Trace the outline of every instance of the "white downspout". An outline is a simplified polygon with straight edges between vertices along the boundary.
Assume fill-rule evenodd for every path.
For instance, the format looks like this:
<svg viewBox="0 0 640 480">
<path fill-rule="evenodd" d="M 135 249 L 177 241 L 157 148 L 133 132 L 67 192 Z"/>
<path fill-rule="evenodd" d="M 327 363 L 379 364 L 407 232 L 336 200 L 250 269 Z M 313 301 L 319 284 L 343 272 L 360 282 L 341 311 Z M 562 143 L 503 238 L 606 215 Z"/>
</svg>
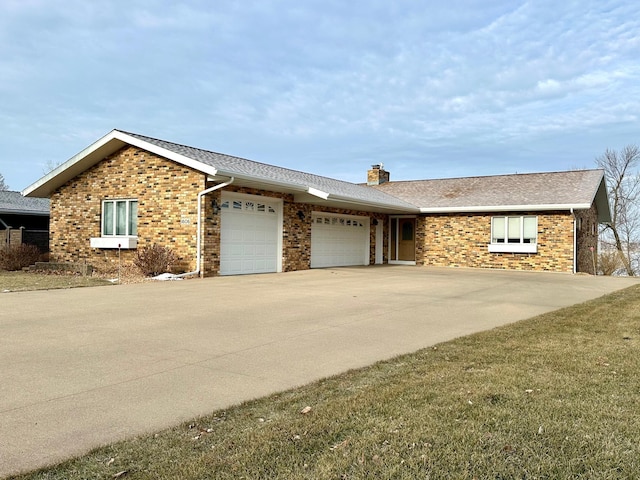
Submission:
<svg viewBox="0 0 640 480">
<path fill-rule="evenodd" d="M 577 233 L 576 216 L 573 208 L 570 209 L 573 219 L 573 249 L 572 247 L 573 253 L 573 274 L 577 274 L 577 253 L 578 255 L 577 246 Z"/>
<path fill-rule="evenodd" d="M 225 187 L 234 182 L 235 178 L 231 177 L 227 182 L 213 186 L 198 193 L 197 198 L 198 205 L 197 206 L 197 247 L 196 268 L 194 271 L 176 275 L 176 277 L 180 278 L 188 276 L 196 275 L 200 273 L 201 243 L 202 243 L 201 236 L 202 238 L 201 225 L 202 197 L 211 192 Z"/>
</svg>

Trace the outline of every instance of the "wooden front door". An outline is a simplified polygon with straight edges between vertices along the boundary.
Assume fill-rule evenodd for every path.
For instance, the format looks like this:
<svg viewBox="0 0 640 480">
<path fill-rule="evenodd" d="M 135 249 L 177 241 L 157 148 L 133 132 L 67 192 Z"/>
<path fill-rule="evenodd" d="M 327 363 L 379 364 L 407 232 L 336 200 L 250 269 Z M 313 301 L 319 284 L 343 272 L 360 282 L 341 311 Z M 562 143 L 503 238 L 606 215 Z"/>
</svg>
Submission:
<svg viewBox="0 0 640 480">
<path fill-rule="evenodd" d="M 415 237 L 415 228 L 416 222 L 415 218 L 391 218 L 390 225 L 390 261 L 405 262 L 415 262 L 415 250 L 416 246 Z"/>
<path fill-rule="evenodd" d="M 401 218 L 398 222 L 398 261 L 415 261 L 415 218 Z"/>
</svg>

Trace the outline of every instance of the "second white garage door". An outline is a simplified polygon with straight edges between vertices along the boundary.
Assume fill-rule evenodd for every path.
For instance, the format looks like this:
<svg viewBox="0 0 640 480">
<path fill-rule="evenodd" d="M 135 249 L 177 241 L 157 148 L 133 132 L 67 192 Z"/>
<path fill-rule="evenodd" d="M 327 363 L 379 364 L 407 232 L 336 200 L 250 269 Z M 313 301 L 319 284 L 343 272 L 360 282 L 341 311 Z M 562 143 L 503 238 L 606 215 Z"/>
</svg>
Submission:
<svg viewBox="0 0 640 480">
<path fill-rule="evenodd" d="M 222 193 L 221 214 L 220 275 L 230 275 L 276 272 L 281 271 L 281 242 L 282 202 L 276 199 L 254 196 Z"/>
<path fill-rule="evenodd" d="M 365 217 L 320 213 L 314 212 L 312 218 L 311 253 L 311 268 L 316 268 L 340 266 L 369 265 L 369 218 Z"/>
</svg>

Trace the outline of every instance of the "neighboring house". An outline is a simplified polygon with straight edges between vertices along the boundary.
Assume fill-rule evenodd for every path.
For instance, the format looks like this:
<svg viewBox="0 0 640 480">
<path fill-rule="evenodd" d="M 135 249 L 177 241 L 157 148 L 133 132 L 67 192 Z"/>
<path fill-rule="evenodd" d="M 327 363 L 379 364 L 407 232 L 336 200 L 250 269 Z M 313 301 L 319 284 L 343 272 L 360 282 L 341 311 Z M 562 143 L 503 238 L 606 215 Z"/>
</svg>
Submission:
<svg viewBox="0 0 640 480">
<path fill-rule="evenodd" d="M 121 255 L 124 260 L 131 260 L 137 249 L 155 244 L 171 247 L 181 259 L 175 270 L 206 276 L 291 271 L 322 267 L 395 263 L 570 272 L 594 272 L 589 247 L 597 245 L 597 223 L 611 221 L 603 172 L 598 170 L 405 182 L 389 182 L 389 173 L 377 164 L 368 172 L 367 185 L 360 185 L 114 130 L 24 190 L 26 196 L 51 198 L 50 244 L 52 260 L 89 262 Z"/>
<path fill-rule="evenodd" d="M 48 251 L 49 207 L 49 200 L 44 198 L 26 198 L 20 192 L 10 191 L 0 191 L 0 247 L 9 245 L 32 244 L 38 246 L 42 252 Z"/>
</svg>

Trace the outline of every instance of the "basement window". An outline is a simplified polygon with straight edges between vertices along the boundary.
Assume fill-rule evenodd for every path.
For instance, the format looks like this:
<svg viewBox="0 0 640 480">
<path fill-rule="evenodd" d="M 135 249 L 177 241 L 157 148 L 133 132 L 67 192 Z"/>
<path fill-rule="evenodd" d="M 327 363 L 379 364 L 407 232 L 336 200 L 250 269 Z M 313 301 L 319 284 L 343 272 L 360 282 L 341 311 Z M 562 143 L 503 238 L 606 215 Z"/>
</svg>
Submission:
<svg viewBox="0 0 640 480">
<path fill-rule="evenodd" d="M 489 245 L 489 252 L 502 253 L 537 253 L 537 216 L 497 216 L 492 218 L 491 225 L 491 242 Z"/>
</svg>

